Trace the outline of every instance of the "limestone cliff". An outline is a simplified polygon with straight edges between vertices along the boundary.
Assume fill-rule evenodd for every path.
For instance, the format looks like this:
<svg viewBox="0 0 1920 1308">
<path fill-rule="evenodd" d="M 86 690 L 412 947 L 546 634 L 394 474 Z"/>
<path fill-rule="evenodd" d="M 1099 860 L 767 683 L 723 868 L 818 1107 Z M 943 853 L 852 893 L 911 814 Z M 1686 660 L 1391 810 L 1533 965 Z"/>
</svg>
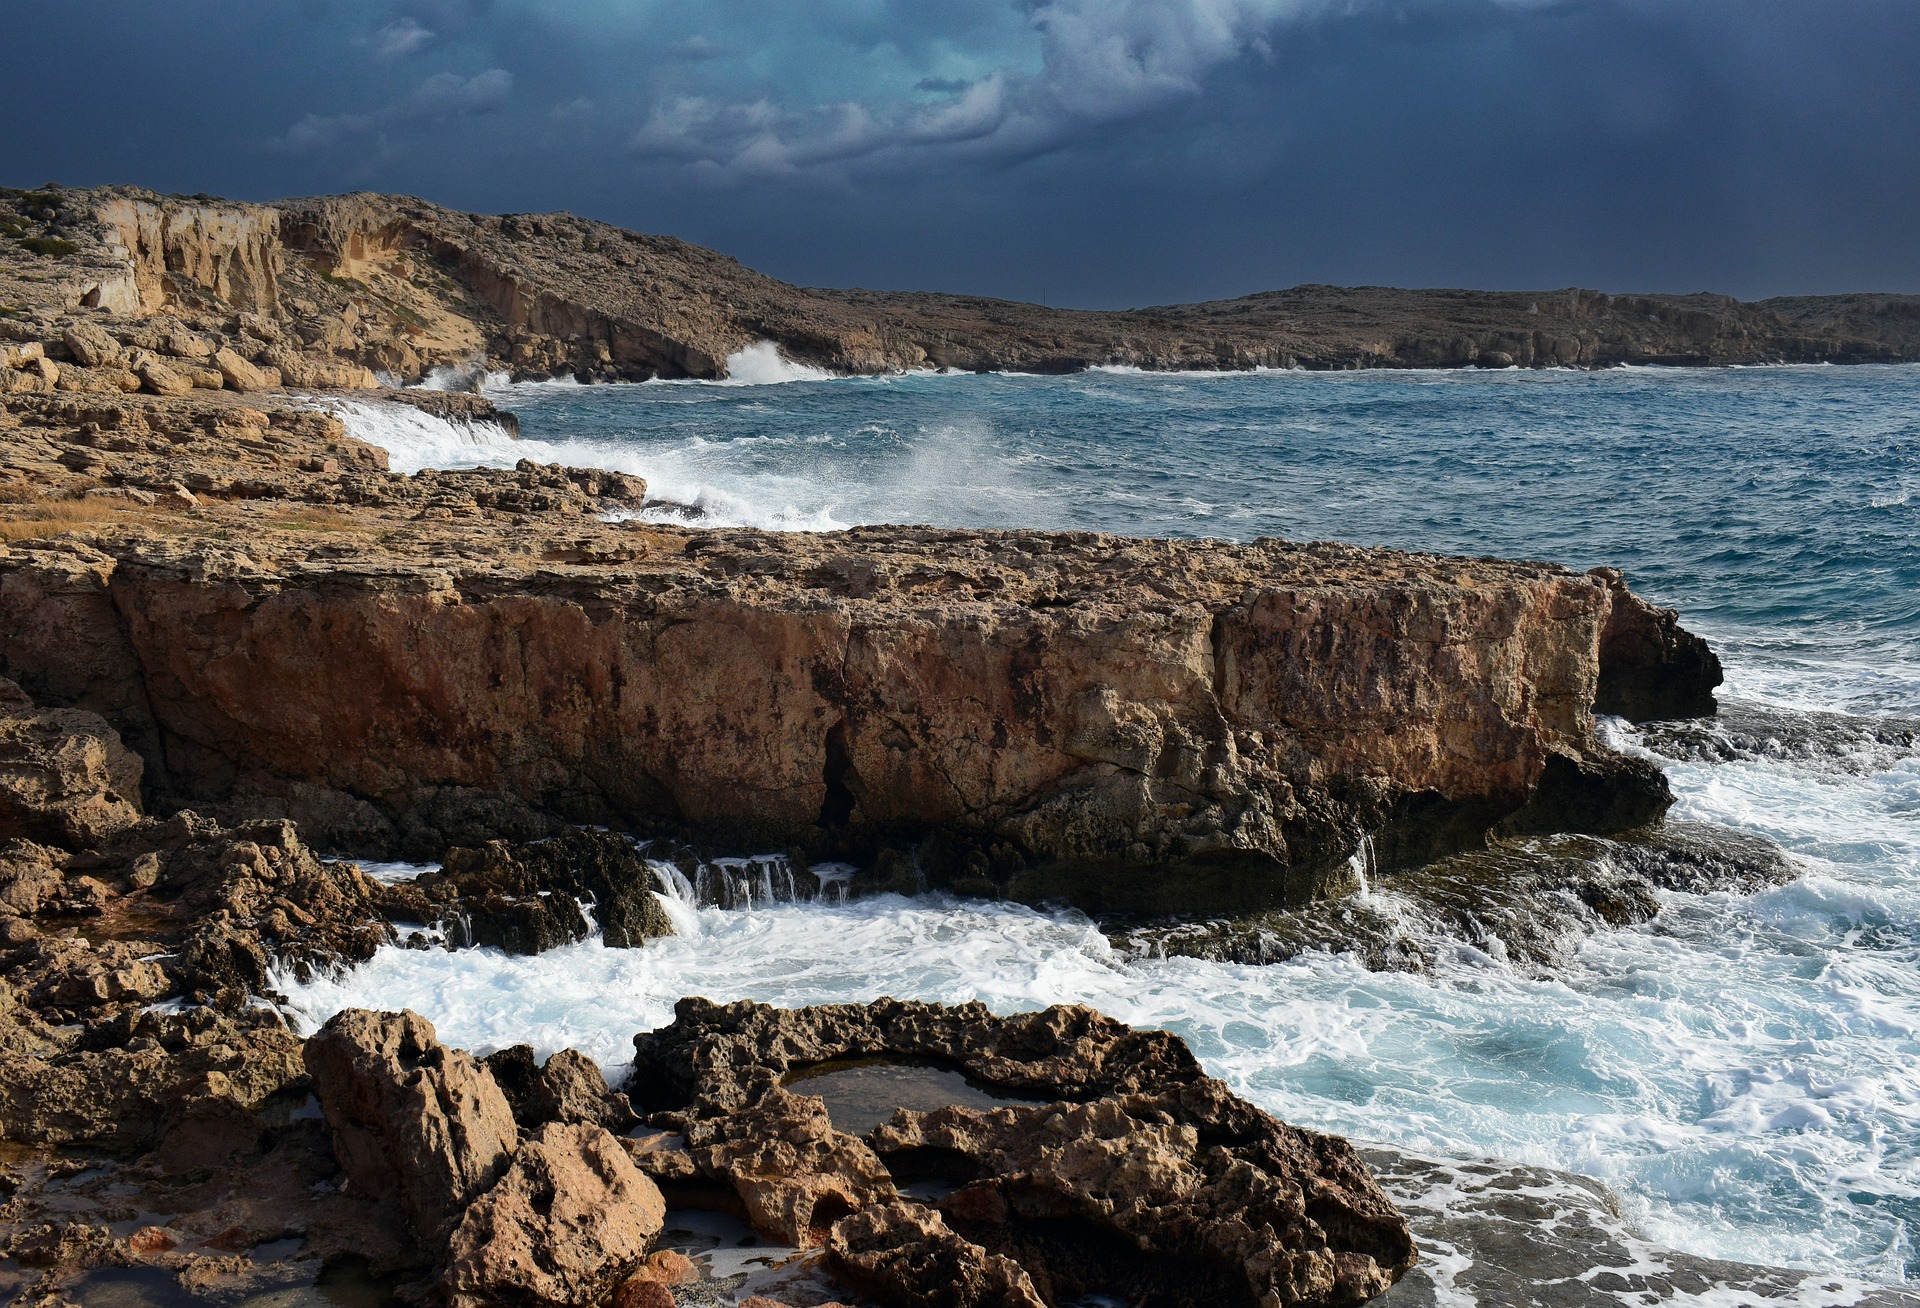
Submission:
<svg viewBox="0 0 1920 1308">
<path fill-rule="evenodd" d="M 407 197 L 354 195 L 253 205 L 116 188 L 0 192 L 0 337 L 45 346 L 45 362 L 0 369 L 0 390 L 85 390 L 372 386 L 372 370 L 413 381 L 435 366 L 503 368 L 523 377 L 573 375 L 600 380 L 724 376 L 729 355 L 765 339 L 794 359 L 854 374 L 927 367 L 1062 373 L 1104 363 L 1152 368 L 1558 366 L 1898 360 L 1920 357 L 1915 296 L 1817 297 L 1748 304 L 1717 295 L 1608 295 L 1593 291 L 1494 292 L 1305 286 L 1232 300 L 1115 312 L 1081 312 L 958 295 L 805 289 L 761 275 L 714 251 L 567 215 L 467 215 Z M 65 340 L 78 315 L 127 349 L 158 355 L 159 377 L 121 351 L 70 350 Z M 256 371 L 201 367 L 221 348 Z"/>
<path fill-rule="evenodd" d="M 254 797 L 254 810 L 296 815 L 322 844 L 437 858 L 449 842 L 540 833 L 555 818 L 858 859 L 878 873 L 1030 898 L 1060 894 L 1102 911 L 1295 901 L 1347 887 L 1347 860 L 1365 834 L 1388 862 L 1418 861 L 1481 841 L 1491 831 L 1615 830 L 1652 820 L 1668 800 L 1658 771 L 1609 753 L 1594 736 L 1594 704 L 1638 716 L 1708 711 L 1719 668 L 1703 644 L 1625 590 L 1617 574 L 1316 544 L 1143 541 L 1084 534 L 873 528 L 823 535 L 667 528 L 601 519 L 643 491 L 613 474 L 536 468 L 397 476 L 320 414 L 212 405 L 183 434 L 181 401 L 83 406 L 55 400 L 20 409 L 28 423 L 5 446 L 24 476 L 113 482 L 126 489 L 90 497 L 99 520 L 17 540 L 0 555 L 0 668 L 42 702 L 105 713 L 146 758 L 149 789 L 172 803 Z M 189 450 L 197 488 L 154 494 Z"/>
</svg>

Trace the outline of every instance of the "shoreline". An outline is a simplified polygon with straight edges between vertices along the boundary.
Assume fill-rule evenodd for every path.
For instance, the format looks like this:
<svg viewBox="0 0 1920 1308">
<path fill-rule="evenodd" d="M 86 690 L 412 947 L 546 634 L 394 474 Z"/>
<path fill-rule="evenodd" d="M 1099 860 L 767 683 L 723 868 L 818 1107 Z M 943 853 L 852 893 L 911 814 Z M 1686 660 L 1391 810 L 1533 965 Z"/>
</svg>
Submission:
<svg viewBox="0 0 1920 1308">
<path fill-rule="evenodd" d="M 781 849 L 790 883 L 857 896 L 939 890 L 982 900 L 1071 903 L 1100 921 L 1307 920 L 1303 949 L 1359 939 L 1351 911 L 1377 873 L 1401 873 L 1431 917 L 1544 919 L 1548 936 L 1648 920 L 1667 888 L 1756 889 L 1793 873 L 1776 851 L 1662 824 L 1673 795 L 1658 765 L 1609 744 L 1595 715 L 1669 721 L 1713 714 L 1718 658 L 1677 616 L 1634 595 L 1617 571 L 1268 539 L 1242 545 L 1067 532 L 863 526 L 820 535 L 612 520 L 649 502 L 641 478 L 560 464 L 389 472 L 389 458 L 315 403 L 398 403 L 456 424 L 513 426 L 483 395 L 373 387 L 370 359 L 420 366 L 503 322 L 400 249 L 410 276 L 344 263 L 381 202 L 436 230 L 434 264 L 482 282 L 496 226 L 458 247 L 446 232 L 483 220 L 359 197 L 297 211 L 311 232 L 258 205 L 216 239 L 199 210 L 108 192 L 99 232 L 129 231 L 125 282 L 93 285 L 128 313 L 50 305 L 0 321 L 0 760 L 0 1046 L 8 1157 L 0 1173 L 0 1271 L 37 1303 L 129 1275 L 236 1297 L 365 1260 L 408 1277 L 410 1300 L 657 1304 L 687 1270 L 654 1248 L 669 1196 L 744 1216 L 780 1248 L 824 1248 L 845 1285 L 885 1303 L 917 1303 L 951 1266 L 977 1302 L 1034 1304 L 1108 1286 L 1116 1247 L 1166 1304 L 1200 1302 L 1168 1267 L 1203 1267 L 1208 1304 L 1288 1291 L 1295 1303 L 1424 1303 L 1404 1214 L 1346 1143 L 1284 1125 L 1204 1075 L 1184 1042 L 1072 1008 L 1015 1018 L 884 1002 L 797 1013 L 684 999 L 676 1026 L 636 1037 L 642 1070 L 615 1092 L 583 1056 L 449 1050 L 420 1019 L 345 1013 L 304 1041 L 273 1010 L 276 979 L 365 962 L 386 948 L 492 947 L 520 957 L 593 936 L 635 951 L 673 931 L 665 877 L 628 836 L 665 840 L 699 903 L 736 894 L 718 854 Z M 1020 1102 L 984 1111 L 931 1102 L 866 1133 L 837 1128 L 825 1101 L 784 1089 L 786 1074 L 872 1057 L 958 1070 Z M 398 279 L 432 294 L 389 325 L 333 309 Z M 519 335 L 526 367 L 620 339 L 609 331 Z M 1650 1273 L 1630 1248 L 1611 1268 L 1662 1295 L 1747 1272 Z M 721 367 L 688 339 L 640 341 L 628 358 Z M 439 866 L 380 879 L 317 849 Z M 1752 1274 L 1754 1294 L 1827 1294 L 1807 1277 Z M 514 1249 L 548 1252 L 576 1270 L 531 1283 Z M 221 279 L 162 272 L 186 249 L 219 257 Z M 1603 1230 L 1577 1257 L 1598 1277 L 1620 1243 Z M 1511 1239 L 1483 1212 L 1468 1220 L 1496 1252 Z M 590 1195 L 571 1232 L 545 1214 Z M 1142 1211 L 1186 1212 L 1186 1236 Z M 1229 938 L 1204 958 L 1253 958 Z M 1090 1181 L 1068 1154 L 1125 1182 Z"/>
</svg>

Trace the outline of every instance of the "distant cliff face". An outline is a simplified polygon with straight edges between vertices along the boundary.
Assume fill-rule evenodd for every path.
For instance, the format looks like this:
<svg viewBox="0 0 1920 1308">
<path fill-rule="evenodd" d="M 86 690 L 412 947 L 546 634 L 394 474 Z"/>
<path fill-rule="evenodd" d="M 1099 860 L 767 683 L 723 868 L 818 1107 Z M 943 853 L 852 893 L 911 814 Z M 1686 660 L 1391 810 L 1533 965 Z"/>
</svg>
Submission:
<svg viewBox="0 0 1920 1308">
<path fill-rule="evenodd" d="M 1112 363 L 1148 368 L 1574 366 L 1920 359 L 1920 296 L 1822 297 L 1744 304 L 1722 296 L 1611 296 L 1584 290 L 1524 293 L 1304 286 L 1235 300 L 1118 312 L 1081 312 L 953 295 L 800 289 L 754 272 L 711 250 L 561 214 L 476 217 L 400 196 L 358 195 L 251 205 L 111 188 L 0 193 L 0 317 L 15 339 L 50 343 L 49 364 L 97 365 L 65 356 L 64 330 L 86 310 L 126 345 L 156 321 L 178 325 L 262 370 L 263 385 L 366 386 L 373 370 L 411 381 L 435 366 L 480 365 L 530 377 L 572 375 L 605 380 L 724 375 L 729 354 L 768 339 L 794 359 L 852 374 L 929 367 L 1059 372 Z M 75 372 L 65 389 L 167 389 L 132 367 L 103 378 Z M 14 390 L 58 387 L 57 375 L 33 381 L 0 376 Z"/>
</svg>

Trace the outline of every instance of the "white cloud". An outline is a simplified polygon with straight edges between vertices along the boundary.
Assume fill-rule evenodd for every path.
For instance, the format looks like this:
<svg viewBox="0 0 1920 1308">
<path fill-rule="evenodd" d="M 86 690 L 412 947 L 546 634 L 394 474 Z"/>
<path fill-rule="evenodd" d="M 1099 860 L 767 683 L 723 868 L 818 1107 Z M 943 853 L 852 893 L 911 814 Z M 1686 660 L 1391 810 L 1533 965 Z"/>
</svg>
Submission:
<svg viewBox="0 0 1920 1308">
<path fill-rule="evenodd" d="M 363 114 L 307 115 L 267 145 L 278 153 L 307 156 L 362 144 L 373 138 L 384 142 L 390 132 L 413 125 L 446 121 L 454 118 L 489 113 L 504 107 L 511 97 L 514 80 L 509 70 L 492 68 L 467 79 L 452 73 L 439 73 L 425 79 L 402 100 Z"/>
<path fill-rule="evenodd" d="M 983 154 L 1012 154 L 1047 148 L 1081 129 L 1131 118 L 1201 92 L 1207 75 L 1238 58 L 1265 56 L 1273 29 L 1287 21 L 1352 6 L 1361 0 L 1028 0 L 1026 22 L 1039 54 L 1037 71 L 1005 68 L 974 78 L 925 78 L 895 97 L 821 104 L 795 104 L 759 96 L 748 102 L 683 95 L 659 104 L 632 141 L 637 154 L 699 163 L 724 173 L 761 175 L 937 147 Z"/>
<path fill-rule="evenodd" d="M 418 52 L 434 41 L 437 34 L 409 16 L 382 27 L 367 40 L 373 51 L 375 60 L 388 61 L 403 58 Z"/>
</svg>

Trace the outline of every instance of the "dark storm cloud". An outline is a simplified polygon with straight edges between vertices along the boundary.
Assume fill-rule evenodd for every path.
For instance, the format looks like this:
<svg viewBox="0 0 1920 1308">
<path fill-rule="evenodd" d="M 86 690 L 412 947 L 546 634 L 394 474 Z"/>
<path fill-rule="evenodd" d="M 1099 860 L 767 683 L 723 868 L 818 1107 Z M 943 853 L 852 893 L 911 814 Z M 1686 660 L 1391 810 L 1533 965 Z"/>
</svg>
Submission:
<svg viewBox="0 0 1920 1308">
<path fill-rule="evenodd" d="M 9 5 L 0 56 L 0 181 L 126 182 L 255 198 L 366 187 L 414 192 L 466 208 L 564 208 L 716 245 L 778 275 L 804 282 L 950 288 L 1089 304 L 1139 303 L 1231 294 L 1307 280 L 1788 292 L 1867 288 L 1920 290 L 1920 150 L 1920 5 L 1894 0 L 957 0 L 934 6 L 895 0 L 719 0 L 698 6 L 583 0 L 309 0 L 298 6 L 190 0 L 163 7 L 75 0 L 59 6 Z"/>
</svg>

